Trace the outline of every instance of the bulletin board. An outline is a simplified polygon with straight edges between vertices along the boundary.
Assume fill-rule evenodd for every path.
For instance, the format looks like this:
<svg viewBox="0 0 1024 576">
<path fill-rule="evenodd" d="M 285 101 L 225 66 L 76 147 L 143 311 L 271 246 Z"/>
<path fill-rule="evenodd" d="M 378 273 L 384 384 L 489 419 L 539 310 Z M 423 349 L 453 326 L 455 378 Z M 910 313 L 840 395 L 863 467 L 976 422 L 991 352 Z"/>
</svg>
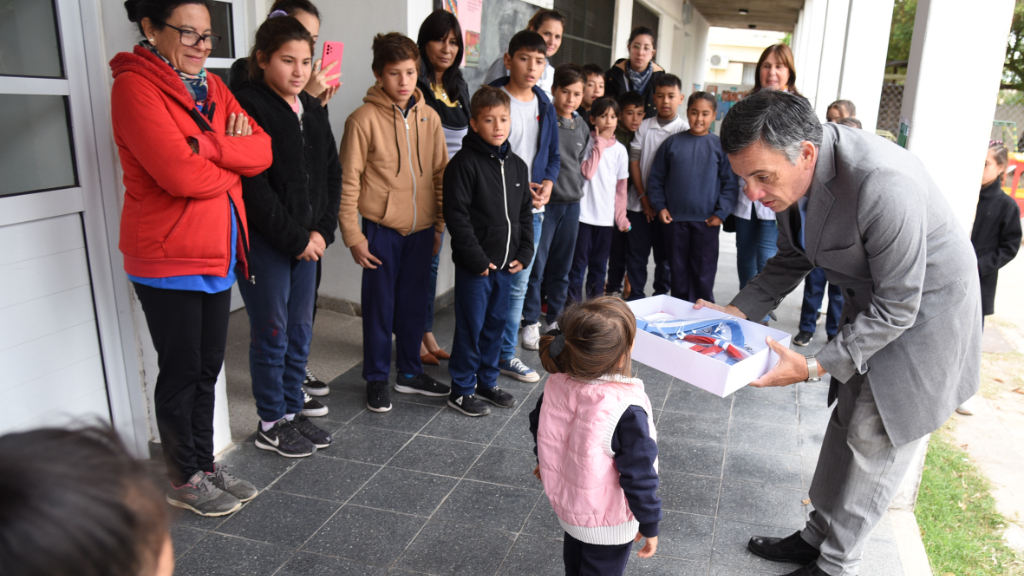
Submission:
<svg viewBox="0 0 1024 576">
<path fill-rule="evenodd" d="M 483 0 L 443 0 L 443 6 L 445 10 L 455 15 L 458 19 L 463 32 L 464 52 L 463 66 L 473 68 L 478 67 L 480 63 L 480 36 L 482 16 Z"/>
</svg>

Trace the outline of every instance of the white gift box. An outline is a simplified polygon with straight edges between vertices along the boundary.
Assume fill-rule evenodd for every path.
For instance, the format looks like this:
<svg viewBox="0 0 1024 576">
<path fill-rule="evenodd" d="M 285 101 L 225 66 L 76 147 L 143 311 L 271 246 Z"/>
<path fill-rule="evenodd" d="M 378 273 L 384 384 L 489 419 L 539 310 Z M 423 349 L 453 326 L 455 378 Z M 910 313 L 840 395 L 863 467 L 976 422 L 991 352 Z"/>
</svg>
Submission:
<svg viewBox="0 0 1024 576">
<path fill-rule="evenodd" d="M 689 349 L 687 344 L 674 342 L 638 329 L 632 359 L 722 397 L 729 395 L 765 374 L 779 362 L 779 355 L 770 349 L 764 339 L 769 336 L 788 348 L 791 338 L 789 334 L 757 323 L 739 319 L 721 312 L 707 308 L 695 310 L 692 303 L 665 295 L 659 295 L 628 303 L 637 319 L 663 312 L 678 319 L 698 321 L 724 318 L 738 321 L 743 331 L 746 347 L 753 352 L 751 356 L 732 365 Z"/>
</svg>

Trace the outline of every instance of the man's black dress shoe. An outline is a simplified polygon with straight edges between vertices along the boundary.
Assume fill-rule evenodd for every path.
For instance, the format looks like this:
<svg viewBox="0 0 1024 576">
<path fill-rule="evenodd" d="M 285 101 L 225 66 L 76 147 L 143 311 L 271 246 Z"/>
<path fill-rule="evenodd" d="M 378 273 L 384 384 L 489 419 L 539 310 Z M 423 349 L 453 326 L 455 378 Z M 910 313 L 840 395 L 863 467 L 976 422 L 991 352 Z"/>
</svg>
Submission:
<svg viewBox="0 0 1024 576">
<path fill-rule="evenodd" d="M 812 562 L 812 563 L 802 567 L 792 572 L 783 576 L 829 576 L 828 574 L 819 568 L 816 562 Z"/>
<path fill-rule="evenodd" d="M 748 544 L 748 549 L 757 556 L 776 562 L 785 562 L 803 565 L 812 563 L 819 557 L 820 551 L 803 540 L 799 531 L 787 537 L 780 538 L 757 536 L 752 537 Z"/>
</svg>

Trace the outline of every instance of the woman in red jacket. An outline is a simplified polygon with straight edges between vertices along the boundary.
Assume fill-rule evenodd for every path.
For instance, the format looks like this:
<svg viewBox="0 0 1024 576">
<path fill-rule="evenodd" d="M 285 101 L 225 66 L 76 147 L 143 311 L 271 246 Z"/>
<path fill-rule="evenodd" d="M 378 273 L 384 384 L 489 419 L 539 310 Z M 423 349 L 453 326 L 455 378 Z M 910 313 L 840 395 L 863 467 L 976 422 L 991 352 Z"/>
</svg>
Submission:
<svg viewBox="0 0 1024 576">
<path fill-rule="evenodd" d="M 159 370 L 154 397 L 154 409 L 172 487 L 167 492 L 168 503 L 208 517 L 232 513 L 258 493 L 253 485 L 233 477 L 213 461 L 214 387 L 224 359 L 231 288 L 237 272 L 252 281 L 246 263 L 247 231 L 240 176 L 255 176 L 271 166 L 270 138 L 248 118 L 221 80 L 204 69 L 205 60 L 221 38 L 212 34 L 208 0 L 128 0 L 125 4 L 130 19 L 145 37 L 132 53 L 120 53 L 110 62 L 115 79 L 112 94 L 112 121 L 126 188 L 120 231 L 120 246 L 127 272 L 142 306 L 158 357 Z"/>
</svg>

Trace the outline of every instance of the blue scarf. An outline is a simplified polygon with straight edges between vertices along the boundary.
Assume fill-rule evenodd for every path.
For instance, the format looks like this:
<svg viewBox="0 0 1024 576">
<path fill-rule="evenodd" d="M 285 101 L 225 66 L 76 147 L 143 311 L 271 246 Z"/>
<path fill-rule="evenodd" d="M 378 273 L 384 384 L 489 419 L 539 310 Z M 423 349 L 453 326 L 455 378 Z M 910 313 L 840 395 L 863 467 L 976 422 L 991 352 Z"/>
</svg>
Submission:
<svg viewBox="0 0 1024 576">
<path fill-rule="evenodd" d="M 197 75 L 193 75 L 182 72 L 173 66 L 168 59 L 161 55 L 153 45 L 144 39 L 139 44 L 158 57 L 174 70 L 182 81 L 195 103 L 197 108 L 202 110 L 208 95 L 207 72 L 205 68 Z"/>
<path fill-rule="evenodd" d="M 652 76 L 653 72 L 653 61 L 649 62 L 648 66 L 644 72 L 637 72 L 633 70 L 628 60 L 625 62 L 625 68 L 631 85 L 632 85 L 634 91 L 643 93 L 647 84 Z"/>
</svg>

